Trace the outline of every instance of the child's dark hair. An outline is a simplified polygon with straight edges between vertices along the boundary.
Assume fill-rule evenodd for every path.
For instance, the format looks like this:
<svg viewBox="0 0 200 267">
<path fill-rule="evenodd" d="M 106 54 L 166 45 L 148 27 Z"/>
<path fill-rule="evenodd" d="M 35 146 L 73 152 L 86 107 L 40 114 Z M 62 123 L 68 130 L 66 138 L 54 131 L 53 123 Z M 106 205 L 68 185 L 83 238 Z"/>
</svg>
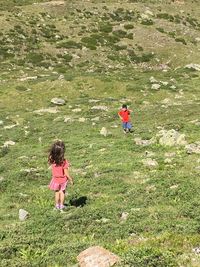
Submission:
<svg viewBox="0 0 200 267">
<path fill-rule="evenodd" d="M 123 104 L 122 107 L 123 108 L 127 109 L 127 105 L 125 104 Z"/>
<path fill-rule="evenodd" d="M 56 141 L 51 147 L 49 151 L 48 162 L 51 164 L 56 163 L 57 165 L 61 165 L 64 160 L 65 146 L 64 142 L 62 141 Z"/>
</svg>

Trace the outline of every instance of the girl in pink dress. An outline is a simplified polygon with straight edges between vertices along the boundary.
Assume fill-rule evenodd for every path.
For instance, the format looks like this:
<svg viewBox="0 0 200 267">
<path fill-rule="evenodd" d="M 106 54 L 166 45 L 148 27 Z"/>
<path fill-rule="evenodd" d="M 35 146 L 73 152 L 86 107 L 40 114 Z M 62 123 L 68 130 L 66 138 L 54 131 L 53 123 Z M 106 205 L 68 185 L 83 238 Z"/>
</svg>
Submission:
<svg viewBox="0 0 200 267">
<path fill-rule="evenodd" d="M 55 191 L 55 205 L 56 209 L 58 209 L 62 210 L 64 207 L 64 203 L 66 186 L 68 185 L 68 180 L 73 186 L 73 180 L 71 176 L 69 174 L 69 162 L 64 158 L 65 148 L 64 142 L 60 141 L 56 141 L 52 146 L 49 153 L 48 160 L 48 161 L 51 166 L 52 174 L 52 178 L 49 187 L 51 190 Z"/>
</svg>

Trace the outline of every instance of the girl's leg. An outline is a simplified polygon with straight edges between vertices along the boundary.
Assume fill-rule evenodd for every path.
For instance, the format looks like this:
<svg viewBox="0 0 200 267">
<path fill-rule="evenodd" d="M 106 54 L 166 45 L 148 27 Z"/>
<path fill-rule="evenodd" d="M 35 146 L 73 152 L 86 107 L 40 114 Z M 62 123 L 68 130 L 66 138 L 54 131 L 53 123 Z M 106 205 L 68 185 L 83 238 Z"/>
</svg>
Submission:
<svg viewBox="0 0 200 267">
<path fill-rule="evenodd" d="M 60 207 L 63 208 L 64 208 L 65 192 L 66 191 L 61 190 L 59 191 L 60 197 Z"/>
<path fill-rule="evenodd" d="M 60 193 L 59 192 L 61 191 L 55 191 L 55 201 L 56 207 L 58 207 L 59 209 L 60 203 Z"/>
</svg>

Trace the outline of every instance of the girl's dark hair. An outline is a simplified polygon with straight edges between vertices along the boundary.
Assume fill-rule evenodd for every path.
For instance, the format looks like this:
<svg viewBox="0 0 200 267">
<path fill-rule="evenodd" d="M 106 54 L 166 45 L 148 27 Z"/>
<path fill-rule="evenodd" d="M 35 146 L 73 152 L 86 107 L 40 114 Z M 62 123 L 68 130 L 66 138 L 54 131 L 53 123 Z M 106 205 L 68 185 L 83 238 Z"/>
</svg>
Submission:
<svg viewBox="0 0 200 267">
<path fill-rule="evenodd" d="M 128 105 L 124 104 L 123 103 L 122 108 L 126 108 L 127 110 L 127 106 Z"/>
<path fill-rule="evenodd" d="M 56 165 L 61 165 L 64 160 L 65 146 L 63 141 L 56 141 L 51 147 L 49 151 L 48 162 L 51 164 L 56 163 Z"/>
</svg>

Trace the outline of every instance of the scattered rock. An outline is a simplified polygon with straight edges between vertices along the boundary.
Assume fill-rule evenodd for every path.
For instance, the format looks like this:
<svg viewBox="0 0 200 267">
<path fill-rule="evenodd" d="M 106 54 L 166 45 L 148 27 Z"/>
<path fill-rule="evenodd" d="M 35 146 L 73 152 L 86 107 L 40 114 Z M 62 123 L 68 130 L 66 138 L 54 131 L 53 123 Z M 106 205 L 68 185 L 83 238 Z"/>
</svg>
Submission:
<svg viewBox="0 0 200 267">
<path fill-rule="evenodd" d="M 4 123 L 1 119 L 0 122 L 0 126 L 4 124 Z"/>
<path fill-rule="evenodd" d="M 92 121 L 99 121 L 101 119 L 99 117 L 95 117 L 90 120 Z"/>
<path fill-rule="evenodd" d="M 188 154 L 194 154 L 192 153 L 196 154 L 200 154 L 200 142 L 196 142 L 196 143 L 189 144 L 185 146 L 186 150 Z"/>
<path fill-rule="evenodd" d="M 129 213 L 127 212 L 122 212 L 121 216 L 120 217 L 121 222 L 122 221 L 126 221 L 128 219 Z"/>
<path fill-rule="evenodd" d="M 163 155 L 168 158 L 172 158 L 176 156 L 176 153 L 174 152 L 167 152 Z"/>
<path fill-rule="evenodd" d="M 154 138 L 152 138 L 148 140 L 142 140 L 142 139 L 138 137 L 139 138 L 135 138 L 134 140 L 136 144 L 136 145 L 147 146 L 151 145 L 155 143 L 156 143 L 156 139 Z"/>
<path fill-rule="evenodd" d="M 78 255 L 77 259 L 79 263 L 80 267 L 110 267 L 120 261 L 120 258 L 114 254 L 107 250 L 101 247 L 97 246 L 93 246 L 85 250 Z"/>
<path fill-rule="evenodd" d="M 146 167 L 157 167 L 158 166 L 158 162 L 156 160 L 149 158 L 147 159 L 143 159 L 142 162 Z"/>
<path fill-rule="evenodd" d="M 65 5 L 65 1 L 53 1 L 49 2 L 37 3 L 34 3 L 34 5 L 49 6 L 61 6 Z"/>
<path fill-rule="evenodd" d="M 58 78 L 58 80 L 63 80 L 65 78 L 64 75 L 61 74 Z"/>
<path fill-rule="evenodd" d="M 60 98 L 53 98 L 52 100 L 51 98 L 51 103 L 55 104 L 56 105 L 64 105 L 65 104 L 65 100 Z"/>
<path fill-rule="evenodd" d="M 168 131 L 166 130 L 161 130 L 157 135 L 157 137 L 160 137 L 159 142 L 161 145 L 168 146 L 179 146 L 186 145 L 187 143 L 185 139 L 185 135 L 180 133 L 173 129 Z"/>
<path fill-rule="evenodd" d="M 23 77 L 17 80 L 21 81 L 34 80 L 35 80 L 39 77 L 36 76 L 32 76 L 34 77 Z"/>
<path fill-rule="evenodd" d="M 152 75 L 149 80 L 151 83 L 158 83 L 158 82 Z"/>
<path fill-rule="evenodd" d="M 168 158 L 167 157 L 164 161 L 165 164 L 169 164 L 172 163 L 172 159 Z"/>
<path fill-rule="evenodd" d="M 8 141 L 6 141 L 3 146 L 3 147 L 14 146 L 15 144 L 15 142 L 10 140 Z"/>
<path fill-rule="evenodd" d="M 28 218 L 29 214 L 26 210 L 22 209 L 20 209 L 19 212 L 19 220 L 24 221 Z"/>
<path fill-rule="evenodd" d="M 153 152 L 149 151 L 145 151 L 145 156 L 148 157 L 152 157 L 156 154 Z"/>
<path fill-rule="evenodd" d="M 179 187 L 179 185 L 174 185 L 170 186 L 170 189 L 175 189 Z"/>
<path fill-rule="evenodd" d="M 4 179 L 4 177 L 0 176 L 0 181 L 1 183 Z"/>
<path fill-rule="evenodd" d="M 94 106 L 90 108 L 93 110 L 97 110 L 108 111 L 108 107 L 106 106 Z"/>
<path fill-rule="evenodd" d="M 12 124 L 14 125 L 9 125 L 2 127 L 5 129 L 11 129 L 17 126 L 19 124 Z"/>
<path fill-rule="evenodd" d="M 72 113 L 73 112 L 77 113 L 82 111 L 82 109 L 80 108 L 75 108 L 77 109 L 72 109 Z"/>
<path fill-rule="evenodd" d="M 94 99 L 89 99 L 89 101 L 87 102 L 91 103 L 95 103 L 100 102 L 100 100 Z"/>
<path fill-rule="evenodd" d="M 41 115 L 44 113 L 47 113 L 54 114 L 59 112 L 56 107 L 51 107 L 53 108 L 49 107 L 51 108 L 42 109 L 33 111 L 35 113 Z"/>
<path fill-rule="evenodd" d="M 106 137 L 108 134 L 108 130 L 104 127 L 103 126 L 100 132 L 100 134 Z"/>
<path fill-rule="evenodd" d="M 79 122 L 85 122 L 86 120 L 86 118 L 82 118 L 84 117 L 80 118 L 79 117 Z"/>
<path fill-rule="evenodd" d="M 200 71 L 200 65 L 198 64 L 194 64 L 192 63 L 187 65 L 186 64 L 185 68 L 192 69 L 193 70 Z"/>
<path fill-rule="evenodd" d="M 196 254 L 200 254 L 200 247 L 196 247 L 191 250 Z"/>
<path fill-rule="evenodd" d="M 160 89 L 161 85 L 160 87 L 160 84 L 152 84 L 151 89 L 156 90 Z"/>
<path fill-rule="evenodd" d="M 64 123 L 72 122 L 73 121 L 71 117 L 64 117 Z"/>
</svg>

